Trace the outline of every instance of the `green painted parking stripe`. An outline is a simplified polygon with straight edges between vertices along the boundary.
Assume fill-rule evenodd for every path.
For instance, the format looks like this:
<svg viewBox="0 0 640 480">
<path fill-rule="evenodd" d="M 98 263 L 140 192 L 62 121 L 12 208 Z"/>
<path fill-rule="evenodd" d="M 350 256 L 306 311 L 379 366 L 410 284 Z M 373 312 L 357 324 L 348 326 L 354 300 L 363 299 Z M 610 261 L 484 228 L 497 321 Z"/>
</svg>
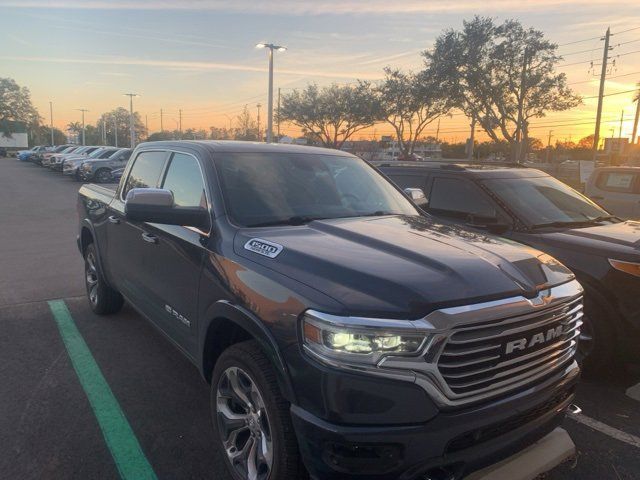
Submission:
<svg viewBox="0 0 640 480">
<path fill-rule="evenodd" d="M 77 327 L 64 301 L 60 300 L 53 300 L 48 302 L 56 322 L 63 341 L 80 382 L 86 394 L 118 470 L 122 479 L 127 480 L 151 480 L 157 478 L 118 402 L 108 384 Z"/>
</svg>

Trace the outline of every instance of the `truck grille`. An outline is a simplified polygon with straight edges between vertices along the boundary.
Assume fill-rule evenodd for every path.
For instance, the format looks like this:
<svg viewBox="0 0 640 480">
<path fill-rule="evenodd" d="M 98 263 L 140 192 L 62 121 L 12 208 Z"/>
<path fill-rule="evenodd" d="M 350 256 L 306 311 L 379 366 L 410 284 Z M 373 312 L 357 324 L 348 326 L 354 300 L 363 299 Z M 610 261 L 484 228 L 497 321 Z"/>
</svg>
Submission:
<svg viewBox="0 0 640 480">
<path fill-rule="evenodd" d="M 509 387 L 526 379 L 541 378 L 565 365 L 572 360 L 576 350 L 582 319 L 582 297 L 576 297 L 564 303 L 535 313 L 477 323 L 460 325 L 453 329 L 438 359 L 438 370 L 451 391 L 458 396 L 475 395 Z"/>
</svg>

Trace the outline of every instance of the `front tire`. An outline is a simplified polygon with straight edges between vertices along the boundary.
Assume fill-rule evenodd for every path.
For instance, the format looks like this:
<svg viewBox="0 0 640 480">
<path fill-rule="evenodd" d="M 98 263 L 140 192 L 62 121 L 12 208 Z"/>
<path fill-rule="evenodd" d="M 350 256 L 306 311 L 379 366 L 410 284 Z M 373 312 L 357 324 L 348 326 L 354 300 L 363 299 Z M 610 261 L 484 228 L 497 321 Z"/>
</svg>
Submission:
<svg viewBox="0 0 640 480">
<path fill-rule="evenodd" d="M 607 376 L 620 365 L 618 350 L 620 346 L 616 340 L 616 327 L 613 323 L 616 316 L 603 298 L 591 292 L 585 290 L 583 323 L 578 348 L 578 359 L 585 375 L 594 377 Z"/>
<path fill-rule="evenodd" d="M 121 308 L 124 302 L 123 298 L 120 293 L 108 286 L 100 269 L 97 253 L 93 242 L 85 248 L 85 285 L 90 306 L 94 313 L 101 315 L 105 315 L 118 312 Z"/>
<path fill-rule="evenodd" d="M 112 175 L 110 170 L 106 168 L 103 168 L 98 170 L 95 174 L 95 178 L 97 183 L 108 183 L 112 181 Z"/>
<path fill-rule="evenodd" d="M 233 345 L 223 352 L 216 364 L 212 375 L 210 403 L 216 447 L 224 459 L 227 468 L 234 480 L 297 480 L 307 477 L 299 457 L 297 443 L 289 411 L 289 405 L 280 392 L 273 367 L 256 342 L 252 340 Z"/>
</svg>

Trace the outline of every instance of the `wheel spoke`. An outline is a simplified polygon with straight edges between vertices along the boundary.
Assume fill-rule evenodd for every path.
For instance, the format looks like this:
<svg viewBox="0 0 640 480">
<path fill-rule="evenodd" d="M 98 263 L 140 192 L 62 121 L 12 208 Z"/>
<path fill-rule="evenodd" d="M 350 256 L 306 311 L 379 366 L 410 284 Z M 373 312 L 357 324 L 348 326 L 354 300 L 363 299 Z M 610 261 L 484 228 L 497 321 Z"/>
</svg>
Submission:
<svg viewBox="0 0 640 480">
<path fill-rule="evenodd" d="M 258 474 L 258 442 L 251 436 L 251 447 L 248 453 L 247 460 L 247 476 L 248 480 L 257 480 Z"/>
<path fill-rule="evenodd" d="M 260 437 L 260 453 L 261 457 L 267 465 L 269 469 L 271 469 L 273 460 L 273 455 L 271 445 L 271 441 L 267 437 L 263 431 Z"/>
<path fill-rule="evenodd" d="M 245 407 L 249 408 L 253 405 L 247 394 L 247 393 L 242 385 L 238 375 L 238 369 L 230 369 L 228 372 L 228 377 L 230 386 L 233 393 L 241 403 L 243 403 Z"/>
</svg>

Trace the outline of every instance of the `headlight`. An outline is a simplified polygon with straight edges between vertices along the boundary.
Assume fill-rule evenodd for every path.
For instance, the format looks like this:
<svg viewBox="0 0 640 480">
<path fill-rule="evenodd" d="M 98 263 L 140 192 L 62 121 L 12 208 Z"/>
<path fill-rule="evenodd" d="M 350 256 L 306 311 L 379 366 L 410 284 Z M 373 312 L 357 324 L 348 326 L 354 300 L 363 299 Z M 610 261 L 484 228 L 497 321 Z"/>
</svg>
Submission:
<svg viewBox="0 0 640 480">
<path fill-rule="evenodd" d="M 640 263 L 630 262 L 612 259 L 608 259 L 610 264 L 614 269 L 639 277 L 640 277 Z"/>
<path fill-rule="evenodd" d="M 368 319 L 352 317 L 341 317 L 308 310 L 303 317 L 302 328 L 302 335 L 305 348 L 321 360 L 332 362 L 376 366 L 384 356 L 415 356 L 421 352 L 427 340 L 427 335 L 418 331 L 410 321 L 396 320 Z"/>
</svg>

